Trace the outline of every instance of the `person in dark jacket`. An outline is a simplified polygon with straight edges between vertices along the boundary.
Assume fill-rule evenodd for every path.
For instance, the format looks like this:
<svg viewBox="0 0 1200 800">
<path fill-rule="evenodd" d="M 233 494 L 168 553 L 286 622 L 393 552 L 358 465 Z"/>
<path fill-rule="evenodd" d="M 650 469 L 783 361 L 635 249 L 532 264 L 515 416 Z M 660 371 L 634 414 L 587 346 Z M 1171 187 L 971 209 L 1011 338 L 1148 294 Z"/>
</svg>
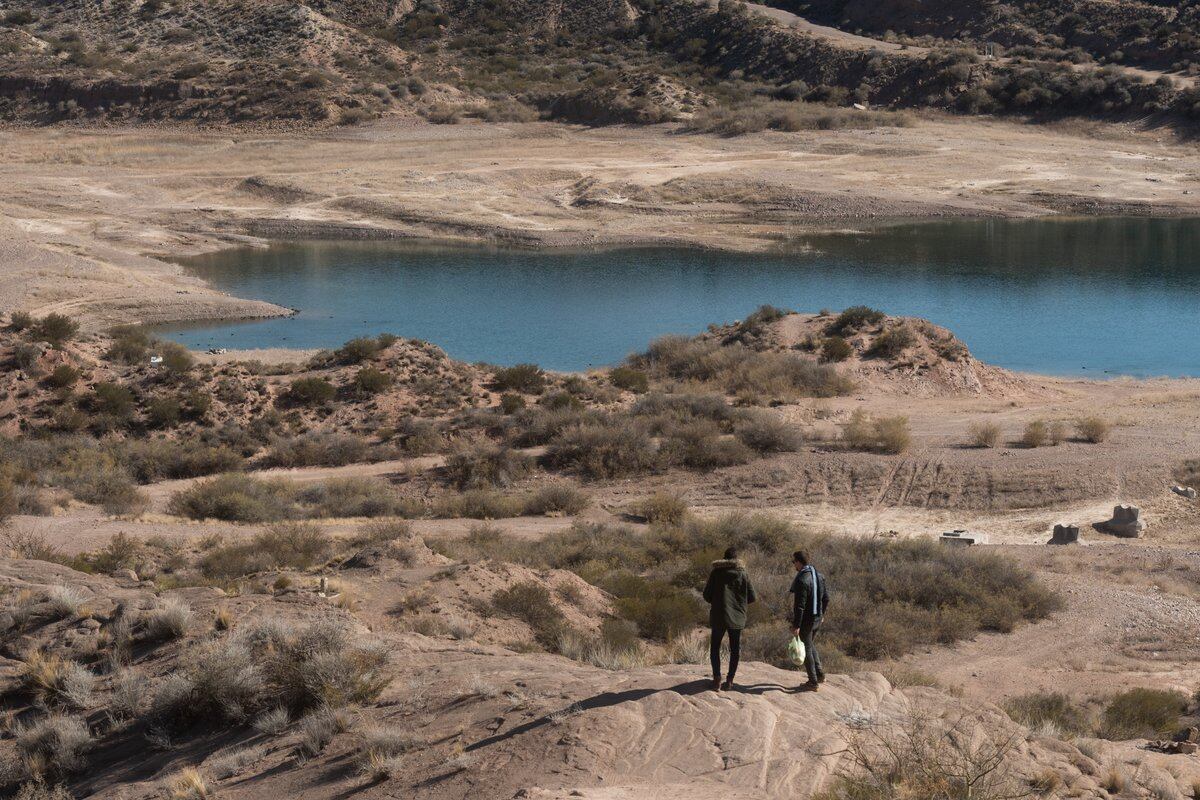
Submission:
<svg viewBox="0 0 1200 800">
<path fill-rule="evenodd" d="M 793 595 L 792 634 L 801 638 L 805 647 L 805 665 L 808 681 L 803 688 L 809 691 L 817 691 L 819 684 L 825 681 L 825 675 L 814 642 L 814 637 L 822 622 L 829 600 L 824 578 L 810 563 L 808 555 L 805 551 L 796 551 L 793 555 L 793 566 L 797 573 L 789 590 Z"/>
<path fill-rule="evenodd" d="M 703 597 L 710 605 L 709 625 L 711 630 L 710 657 L 713 675 L 713 690 L 720 691 L 732 688 L 740 658 L 740 635 L 746 624 L 747 605 L 756 602 L 756 595 L 743 564 L 739 561 L 736 548 L 730 547 L 725 551 L 724 558 L 713 562 L 711 571 L 703 592 Z M 720 650 L 723 638 L 728 635 L 730 646 L 729 670 L 725 682 L 721 683 L 721 667 Z"/>
</svg>

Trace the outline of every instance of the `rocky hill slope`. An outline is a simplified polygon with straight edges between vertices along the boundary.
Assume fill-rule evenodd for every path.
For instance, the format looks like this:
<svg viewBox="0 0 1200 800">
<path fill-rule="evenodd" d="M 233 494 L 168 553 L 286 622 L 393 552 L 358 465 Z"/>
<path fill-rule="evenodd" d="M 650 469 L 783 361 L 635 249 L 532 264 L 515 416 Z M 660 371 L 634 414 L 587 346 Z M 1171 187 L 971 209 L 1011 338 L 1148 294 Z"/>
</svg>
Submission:
<svg viewBox="0 0 1200 800">
<path fill-rule="evenodd" d="M 1122 14 L 1101 28 L 1086 22 L 1087 4 L 1026 4 L 1021 11 L 986 3 L 971 4 L 950 23 L 935 5 L 815 3 L 810 12 L 837 25 L 931 36 L 929 46 L 908 50 L 881 43 L 878 48 L 827 36 L 735 0 L 596 0 L 567 4 L 465 0 L 200 0 L 108 0 L 104 2 L 9 0 L 0 19 L 0 117 L 39 122 L 79 118 L 196 120 L 209 122 L 298 121 L 345 124 L 386 115 L 439 121 L 532 119 L 540 116 L 594 123 L 683 121 L 718 109 L 772 111 L 769 127 L 808 125 L 770 104 L 817 103 L 949 108 L 969 113 L 1001 112 L 1053 117 L 1065 114 L 1187 122 L 1196 104 L 1186 75 L 1177 79 L 1134 68 L 1187 70 L 1193 12 L 1131 2 L 1116 4 Z M 988 41 L 1012 46 L 1012 57 L 985 61 L 957 46 Z"/>
</svg>

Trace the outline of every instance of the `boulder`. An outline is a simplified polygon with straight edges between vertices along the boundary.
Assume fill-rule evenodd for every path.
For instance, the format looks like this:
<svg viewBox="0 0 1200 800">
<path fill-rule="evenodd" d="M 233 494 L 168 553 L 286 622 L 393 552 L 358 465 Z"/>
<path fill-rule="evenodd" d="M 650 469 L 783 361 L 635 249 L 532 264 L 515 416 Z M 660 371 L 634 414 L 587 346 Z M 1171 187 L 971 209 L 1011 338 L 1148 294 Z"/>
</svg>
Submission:
<svg viewBox="0 0 1200 800">
<path fill-rule="evenodd" d="M 1197 490 L 1192 487 L 1186 487 L 1177 485 L 1172 487 L 1172 491 L 1176 494 L 1191 500 L 1197 499 Z"/>
<path fill-rule="evenodd" d="M 1146 528 L 1146 523 L 1141 518 L 1141 511 L 1139 507 L 1121 503 L 1114 508 L 1112 520 L 1093 524 L 1094 528 L 1099 531 L 1123 538 L 1138 538 L 1142 536 Z"/>
<path fill-rule="evenodd" d="M 988 538 L 986 534 L 976 533 L 961 529 L 942 533 L 939 537 L 939 541 L 945 544 L 956 546 L 969 546 L 988 543 Z"/>
<path fill-rule="evenodd" d="M 1054 526 L 1052 537 L 1048 544 L 1053 545 L 1063 545 L 1076 544 L 1080 543 L 1080 529 L 1078 525 L 1059 523 Z"/>
</svg>

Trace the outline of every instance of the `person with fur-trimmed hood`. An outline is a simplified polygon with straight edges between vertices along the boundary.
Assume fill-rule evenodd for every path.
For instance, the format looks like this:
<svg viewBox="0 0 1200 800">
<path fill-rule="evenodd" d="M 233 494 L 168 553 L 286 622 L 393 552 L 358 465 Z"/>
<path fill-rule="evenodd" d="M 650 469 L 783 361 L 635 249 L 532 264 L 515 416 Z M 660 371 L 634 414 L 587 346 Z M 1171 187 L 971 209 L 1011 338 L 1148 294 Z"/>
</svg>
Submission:
<svg viewBox="0 0 1200 800">
<path fill-rule="evenodd" d="M 709 625 L 711 630 L 710 657 L 713 674 L 713 689 L 717 691 L 732 689 L 740 657 L 740 635 L 746 625 L 747 605 L 756 602 L 756 594 L 735 547 L 729 547 L 724 554 L 724 558 L 713 562 L 711 571 L 703 592 L 703 597 L 710 605 Z M 721 682 L 721 643 L 728 634 L 730 650 L 729 668 L 725 682 Z"/>
</svg>

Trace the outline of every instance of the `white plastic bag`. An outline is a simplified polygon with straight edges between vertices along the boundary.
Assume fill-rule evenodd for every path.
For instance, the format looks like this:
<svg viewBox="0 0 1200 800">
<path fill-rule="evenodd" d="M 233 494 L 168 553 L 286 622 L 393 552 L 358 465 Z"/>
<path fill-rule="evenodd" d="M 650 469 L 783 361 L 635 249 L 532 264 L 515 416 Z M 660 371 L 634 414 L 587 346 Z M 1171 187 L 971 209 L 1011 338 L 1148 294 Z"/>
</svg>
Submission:
<svg viewBox="0 0 1200 800">
<path fill-rule="evenodd" d="M 787 648 L 788 658 L 797 666 L 803 666 L 806 659 L 806 649 L 801 637 L 795 636 L 789 642 Z"/>
</svg>

